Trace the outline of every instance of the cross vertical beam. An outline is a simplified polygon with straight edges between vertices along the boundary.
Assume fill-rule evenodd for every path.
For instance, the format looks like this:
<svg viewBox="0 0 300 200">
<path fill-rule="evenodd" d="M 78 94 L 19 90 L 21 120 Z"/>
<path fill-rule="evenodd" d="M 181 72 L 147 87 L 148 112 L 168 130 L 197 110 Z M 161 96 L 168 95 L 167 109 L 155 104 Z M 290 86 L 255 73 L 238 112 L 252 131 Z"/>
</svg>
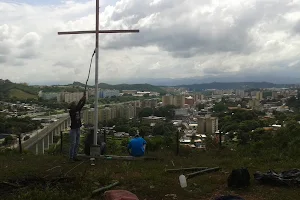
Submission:
<svg viewBox="0 0 300 200">
<path fill-rule="evenodd" d="M 140 31 L 138 30 L 99 30 L 99 0 L 96 0 L 96 28 L 95 30 L 83 31 L 72 31 L 62 32 L 58 32 L 58 35 L 82 34 L 86 34 L 95 33 L 96 38 L 95 43 L 95 69 L 95 102 L 94 111 L 95 117 L 94 115 L 95 120 L 94 131 L 94 145 L 97 145 L 97 141 L 98 123 L 98 74 L 99 54 L 99 33 L 137 33 Z"/>
<path fill-rule="evenodd" d="M 99 52 L 99 33 L 98 35 L 99 27 L 99 0 L 96 0 L 96 37 L 96 42 L 95 47 L 96 53 L 95 57 L 96 62 L 95 63 L 95 99 L 94 114 L 95 114 L 94 118 L 95 123 L 94 124 L 94 145 L 97 145 L 97 141 L 98 125 L 98 70 Z"/>
</svg>

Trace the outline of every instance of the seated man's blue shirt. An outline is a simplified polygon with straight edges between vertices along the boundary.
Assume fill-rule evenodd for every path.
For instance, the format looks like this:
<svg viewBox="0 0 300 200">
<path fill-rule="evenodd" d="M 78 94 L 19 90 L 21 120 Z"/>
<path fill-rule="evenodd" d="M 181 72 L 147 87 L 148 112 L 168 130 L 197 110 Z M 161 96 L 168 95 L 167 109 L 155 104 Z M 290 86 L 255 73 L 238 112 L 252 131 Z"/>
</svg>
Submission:
<svg viewBox="0 0 300 200">
<path fill-rule="evenodd" d="M 138 138 L 134 138 L 129 142 L 128 147 L 128 148 L 132 150 L 131 151 L 132 156 L 143 156 L 145 151 L 144 146 L 146 143 L 146 141 L 141 137 Z"/>
</svg>

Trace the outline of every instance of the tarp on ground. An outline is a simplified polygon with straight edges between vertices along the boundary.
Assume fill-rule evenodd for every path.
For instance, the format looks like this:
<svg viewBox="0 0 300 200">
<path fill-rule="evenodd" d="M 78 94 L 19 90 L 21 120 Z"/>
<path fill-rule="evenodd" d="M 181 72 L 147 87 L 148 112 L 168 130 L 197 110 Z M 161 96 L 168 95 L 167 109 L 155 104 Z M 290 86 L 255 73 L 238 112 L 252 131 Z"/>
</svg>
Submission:
<svg viewBox="0 0 300 200">
<path fill-rule="evenodd" d="M 300 170 L 298 169 L 291 169 L 293 170 L 289 170 L 278 173 L 273 170 L 269 170 L 268 172 L 264 173 L 257 171 L 254 175 L 255 180 L 256 180 L 262 184 L 272 185 L 283 186 L 299 186 L 300 184 Z"/>
</svg>

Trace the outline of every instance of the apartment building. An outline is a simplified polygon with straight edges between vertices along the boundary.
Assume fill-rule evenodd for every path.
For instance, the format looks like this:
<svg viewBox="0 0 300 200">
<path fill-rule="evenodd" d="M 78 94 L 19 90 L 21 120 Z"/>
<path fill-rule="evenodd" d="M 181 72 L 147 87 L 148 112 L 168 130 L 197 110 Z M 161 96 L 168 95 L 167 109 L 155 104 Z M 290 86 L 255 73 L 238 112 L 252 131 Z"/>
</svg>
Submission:
<svg viewBox="0 0 300 200">
<path fill-rule="evenodd" d="M 57 95 L 57 102 L 64 102 L 68 103 L 75 102 L 79 102 L 79 100 L 83 97 L 84 93 L 82 92 L 76 92 L 72 93 L 66 92 L 62 92 Z M 88 95 L 86 98 L 88 99 Z"/>
<path fill-rule="evenodd" d="M 124 105 L 124 118 L 126 119 L 130 119 L 135 117 L 135 111 L 134 106 L 130 105 L 132 104 L 126 104 L 128 105 Z"/>
<path fill-rule="evenodd" d="M 107 107 L 103 108 L 102 108 L 98 110 L 98 120 L 102 122 L 106 122 L 112 119 L 111 108 Z"/>
<path fill-rule="evenodd" d="M 251 109 L 255 109 L 259 107 L 260 107 L 261 104 L 260 103 L 258 99 L 253 99 L 249 100 L 249 106 Z"/>
<path fill-rule="evenodd" d="M 198 134 L 215 134 L 216 131 L 218 131 L 218 118 L 216 117 L 199 117 L 198 120 L 198 126 L 197 128 Z"/>
<path fill-rule="evenodd" d="M 184 107 L 185 103 L 185 96 L 183 95 L 178 95 L 174 96 L 173 104 L 174 103 L 173 105 L 177 106 L 181 108 Z"/>
<path fill-rule="evenodd" d="M 113 96 L 120 96 L 120 94 L 119 90 L 102 90 L 102 88 L 99 92 L 99 98 L 109 98 Z"/>
<path fill-rule="evenodd" d="M 204 95 L 202 94 L 195 94 L 193 95 L 194 101 L 200 101 L 204 100 Z"/>
<path fill-rule="evenodd" d="M 237 89 L 236 91 L 235 89 L 235 94 L 237 97 L 244 98 L 245 96 L 245 91 L 243 90 Z"/>
<path fill-rule="evenodd" d="M 94 120 L 95 118 L 94 113 L 94 109 L 89 109 L 91 110 L 85 109 L 87 110 L 83 110 L 83 116 L 82 120 L 83 118 L 83 123 L 88 124 L 93 124 L 94 126 Z"/>
<path fill-rule="evenodd" d="M 146 99 L 141 101 L 141 106 L 139 107 L 143 108 L 150 107 L 148 108 L 153 108 L 157 107 L 158 101 L 158 99 Z"/>
<path fill-rule="evenodd" d="M 168 105 L 172 105 L 177 106 L 182 108 L 183 106 L 184 108 L 185 102 L 185 96 L 183 95 L 175 95 L 177 96 L 170 95 L 166 95 L 162 97 L 162 105 L 164 106 Z"/>
<path fill-rule="evenodd" d="M 256 99 L 259 101 L 263 100 L 263 91 L 260 91 L 256 92 Z"/>
<path fill-rule="evenodd" d="M 122 90 L 122 93 L 127 94 L 132 94 L 132 95 L 137 93 L 137 90 Z"/>
<path fill-rule="evenodd" d="M 169 105 L 173 105 L 173 95 L 166 95 L 162 97 L 162 105 L 164 106 Z"/>
</svg>

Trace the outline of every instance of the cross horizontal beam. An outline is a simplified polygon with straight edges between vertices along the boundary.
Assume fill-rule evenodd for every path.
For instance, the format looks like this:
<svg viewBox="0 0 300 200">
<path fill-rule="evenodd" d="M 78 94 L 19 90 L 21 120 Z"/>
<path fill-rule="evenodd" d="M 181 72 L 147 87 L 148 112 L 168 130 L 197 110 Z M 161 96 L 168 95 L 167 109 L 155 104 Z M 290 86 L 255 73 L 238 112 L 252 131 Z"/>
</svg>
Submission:
<svg viewBox="0 0 300 200">
<path fill-rule="evenodd" d="M 140 31 L 138 30 L 99 30 L 98 33 L 137 33 Z M 94 30 L 91 30 L 87 31 L 70 31 L 62 32 L 58 32 L 58 35 L 76 34 L 87 34 L 96 33 L 96 31 Z"/>
</svg>

